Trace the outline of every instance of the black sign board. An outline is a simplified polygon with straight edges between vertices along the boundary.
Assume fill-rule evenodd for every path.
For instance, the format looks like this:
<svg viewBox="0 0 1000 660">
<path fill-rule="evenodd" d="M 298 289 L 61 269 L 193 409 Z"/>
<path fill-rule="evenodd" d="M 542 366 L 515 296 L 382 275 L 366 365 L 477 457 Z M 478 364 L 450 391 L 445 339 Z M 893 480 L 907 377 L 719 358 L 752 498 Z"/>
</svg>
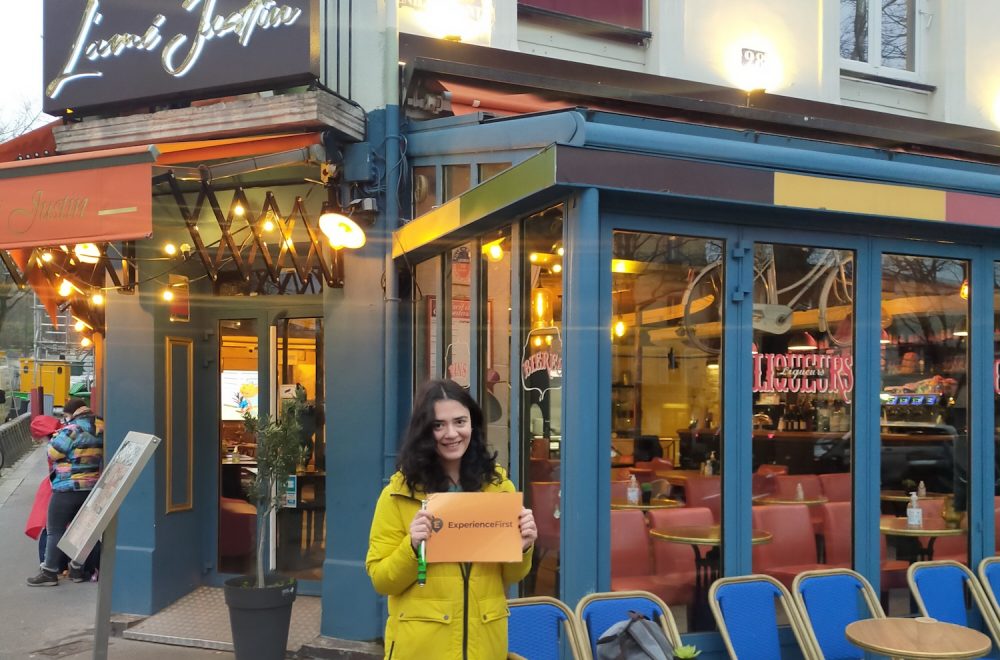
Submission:
<svg viewBox="0 0 1000 660">
<path fill-rule="evenodd" d="M 319 0 L 44 0 L 43 111 L 55 115 L 86 109 L 132 106 L 143 103 L 181 101 L 311 82 L 319 78 L 320 44 Z"/>
</svg>

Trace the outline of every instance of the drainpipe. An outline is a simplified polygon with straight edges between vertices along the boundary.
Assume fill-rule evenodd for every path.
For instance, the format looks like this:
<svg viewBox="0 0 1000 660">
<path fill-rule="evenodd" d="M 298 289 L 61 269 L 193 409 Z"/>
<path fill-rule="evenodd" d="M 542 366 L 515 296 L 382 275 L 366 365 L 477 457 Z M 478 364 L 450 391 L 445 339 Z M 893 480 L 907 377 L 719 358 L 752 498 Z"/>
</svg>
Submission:
<svg viewBox="0 0 1000 660">
<path fill-rule="evenodd" d="M 384 396 L 383 473 L 386 478 L 391 474 L 395 461 L 398 399 L 396 395 L 399 386 L 397 341 L 399 302 L 398 284 L 391 246 L 392 231 L 399 226 L 399 214 L 398 191 L 401 169 L 399 119 L 399 83 L 397 5 L 396 0 L 385 0 L 386 14 L 384 61 L 385 134 L 386 173 L 385 198 L 385 234 L 386 242 L 384 260 L 385 283 L 384 300 Z"/>
</svg>

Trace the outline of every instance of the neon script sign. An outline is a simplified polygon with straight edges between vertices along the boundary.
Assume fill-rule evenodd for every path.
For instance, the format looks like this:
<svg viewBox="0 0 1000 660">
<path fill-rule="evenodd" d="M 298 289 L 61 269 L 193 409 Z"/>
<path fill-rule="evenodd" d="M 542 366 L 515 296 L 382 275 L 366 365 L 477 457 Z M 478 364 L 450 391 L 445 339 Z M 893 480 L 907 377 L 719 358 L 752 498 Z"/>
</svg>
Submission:
<svg viewBox="0 0 1000 660">
<path fill-rule="evenodd" d="M 243 76 L 257 76 L 244 70 L 265 67 L 270 78 L 302 77 L 304 73 L 313 73 L 318 55 L 311 52 L 316 0 L 120 0 L 47 0 L 45 10 L 45 109 L 80 107 L 118 100 L 108 84 L 114 82 L 116 87 L 136 83 L 149 88 L 149 96 L 185 90 L 188 84 L 199 87 L 225 86 Z M 72 21 L 73 12 L 66 9 L 74 3 L 84 3 L 76 21 Z M 141 83 L 152 74 L 159 89 Z M 102 90 L 105 98 L 92 98 L 91 90 Z"/>
<path fill-rule="evenodd" d="M 854 384 L 853 357 L 849 355 L 832 355 L 809 353 L 791 353 L 781 354 L 759 353 L 753 355 L 753 392 L 772 392 L 833 393 L 841 396 L 845 402 L 850 403 Z"/>
</svg>

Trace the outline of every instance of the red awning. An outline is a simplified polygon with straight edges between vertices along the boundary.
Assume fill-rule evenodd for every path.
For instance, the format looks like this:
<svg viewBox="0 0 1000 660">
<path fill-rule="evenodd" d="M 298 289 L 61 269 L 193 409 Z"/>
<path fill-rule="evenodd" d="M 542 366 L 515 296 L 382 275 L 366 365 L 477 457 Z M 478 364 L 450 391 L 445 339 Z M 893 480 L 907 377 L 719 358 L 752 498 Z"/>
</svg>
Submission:
<svg viewBox="0 0 1000 660">
<path fill-rule="evenodd" d="M 486 87 L 476 86 L 443 79 L 436 81 L 443 87 L 451 103 L 453 114 L 460 115 L 476 112 L 489 112 L 496 115 L 511 115 L 571 108 L 577 106 L 573 102 L 562 100 L 549 100 L 536 94 L 526 93 L 511 93 Z"/>
</svg>

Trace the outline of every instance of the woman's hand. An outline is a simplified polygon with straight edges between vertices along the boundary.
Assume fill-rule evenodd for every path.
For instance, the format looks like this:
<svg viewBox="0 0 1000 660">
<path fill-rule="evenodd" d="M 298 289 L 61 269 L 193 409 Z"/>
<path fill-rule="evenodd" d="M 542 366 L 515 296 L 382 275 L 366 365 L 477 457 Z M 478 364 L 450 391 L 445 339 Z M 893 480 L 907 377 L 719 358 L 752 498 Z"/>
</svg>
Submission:
<svg viewBox="0 0 1000 660">
<path fill-rule="evenodd" d="M 519 517 L 519 527 L 522 540 L 522 552 L 526 552 L 534 543 L 537 538 L 537 530 L 534 519 L 532 510 L 524 507 Z"/>
<path fill-rule="evenodd" d="M 409 531 L 414 552 L 418 552 L 420 543 L 429 539 L 431 533 L 433 517 L 429 511 L 423 510 L 419 510 L 411 522 Z"/>
</svg>

